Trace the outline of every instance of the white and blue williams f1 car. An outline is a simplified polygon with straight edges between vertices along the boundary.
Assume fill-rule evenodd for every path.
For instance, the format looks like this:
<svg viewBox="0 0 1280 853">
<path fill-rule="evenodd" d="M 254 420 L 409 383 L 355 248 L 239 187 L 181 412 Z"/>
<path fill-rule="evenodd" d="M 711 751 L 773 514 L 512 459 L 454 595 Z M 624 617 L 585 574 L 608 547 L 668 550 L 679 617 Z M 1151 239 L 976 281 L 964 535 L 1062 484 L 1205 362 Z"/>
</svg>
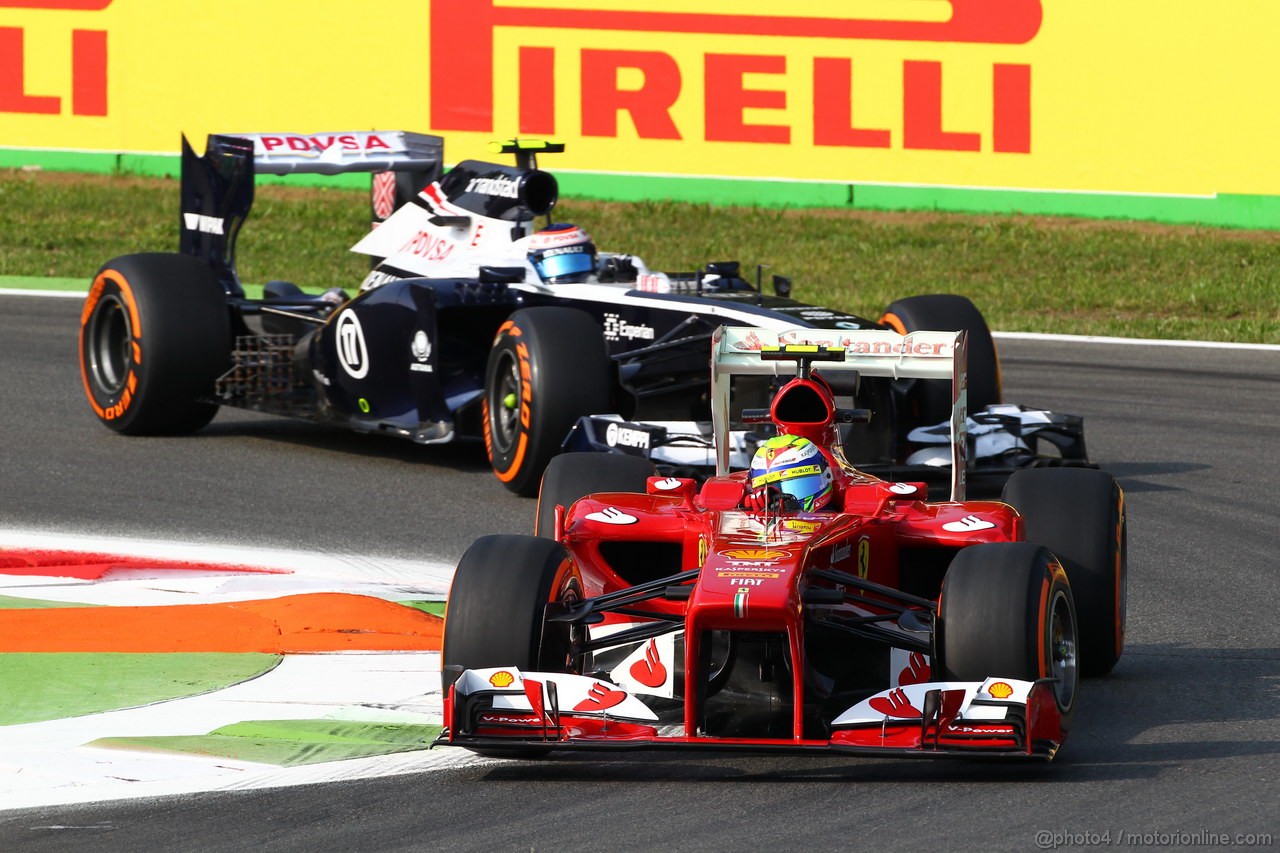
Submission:
<svg viewBox="0 0 1280 853">
<path fill-rule="evenodd" d="M 964 464 L 975 477 L 1039 465 L 1088 466 L 1081 419 L 1002 403 L 998 360 L 989 330 L 979 311 L 961 295 L 926 295 L 900 299 L 875 320 L 791 299 L 791 281 L 774 275 L 769 293 L 736 262 L 711 262 L 689 273 L 654 271 L 635 255 L 600 251 L 580 227 L 551 221 L 559 190 L 554 175 L 537 168 L 536 156 L 563 150 L 557 144 L 516 140 L 494 145 L 496 153 L 514 155 L 514 166 L 468 159 L 443 170 L 443 139 L 405 132 L 354 132 L 306 135 L 260 133 L 210 136 L 203 156 L 183 141 L 181 227 L 178 252 L 125 255 L 105 263 L 91 283 L 79 331 L 81 368 L 88 401 L 104 426 L 131 435 L 198 431 L 224 405 L 342 425 L 359 432 L 395 435 L 428 445 L 466 437 L 483 441 L 496 478 L 515 493 L 534 495 L 549 459 L 566 449 L 628 454 L 663 473 L 706 477 L 713 468 L 707 352 L 712 333 L 722 325 L 821 330 L 835 341 L 843 331 L 946 329 L 969 333 L 967 392 L 971 421 Z M 371 272 L 351 290 L 311 295 L 286 279 L 268 282 L 262 299 L 247 298 L 236 270 L 234 245 L 253 203 L 255 174 L 360 172 L 373 172 L 374 229 L 353 248 L 373 258 Z M 950 412 L 950 388 L 931 380 L 847 376 L 836 391 L 852 405 L 877 411 L 871 424 L 842 427 L 846 456 L 863 468 L 896 477 L 950 476 L 944 423 Z M 731 438 L 734 461 L 742 465 L 771 426 L 746 423 L 738 412 Z M 774 380 L 747 376 L 734 396 L 747 409 L 766 405 Z"/>
</svg>

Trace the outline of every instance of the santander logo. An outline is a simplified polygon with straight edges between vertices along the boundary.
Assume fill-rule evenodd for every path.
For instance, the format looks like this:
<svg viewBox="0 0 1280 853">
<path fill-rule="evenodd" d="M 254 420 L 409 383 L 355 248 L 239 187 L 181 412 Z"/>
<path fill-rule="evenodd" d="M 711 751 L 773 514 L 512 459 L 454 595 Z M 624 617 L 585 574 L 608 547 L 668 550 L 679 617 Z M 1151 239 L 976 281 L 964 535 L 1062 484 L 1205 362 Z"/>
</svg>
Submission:
<svg viewBox="0 0 1280 853">
<path fill-rule="evenodd" d="M 630 675 L 638 683 L 651 688 L 658 688 L 667 682 L 668 672 L 666 666 L 662 663 L 655 639 L 650 638 L 647 645 L 644 658 L 633 663 L 629 671 Z"/>
<path fill-rule="evenodd" d="M 869 700 L 870 707 L 876 711 L 889 717 L 908 719 L 922 717 L 922 712 L 914 707 L 905 692 L 899 688 L 893 690 L 886 696 L 876 696 Z"/>
<path fill-rule="evenodd" d="M 633 524 L 638 522 L 638 518 L 623 512 L 615 507 L 608 507 L 603 510 L 587 514 L 584 518 L 595 522 L 616 525 L 626 525 Z"/>
<path fill-rule="evenodd" d="M 942 529 L 949 532 L 961 533 L 974 532 L 981 530 L 990 529 L 996 527 L 995 523 L 978 517 L 974 515 L 969 515 L 959 520 L 946 523 L 942 525 Z"/>
<path fill-rule="evenodd" d="M 573 711 L 601 711 L 619 705 L 627 698 L 627 694 L 623 691 L 612 688 L 600 682 L 596 682 L 591 687 L 586 698 L 574 706 Z"/>
<path fill-rule="evenodd" d="M 899 673 L 898 682 L 900 686 L 925 683 L 931 679 L 931 667 L 923 655 L 917 652 L 912 652 L 909 658 L 908 665 Z"/>
</svg>

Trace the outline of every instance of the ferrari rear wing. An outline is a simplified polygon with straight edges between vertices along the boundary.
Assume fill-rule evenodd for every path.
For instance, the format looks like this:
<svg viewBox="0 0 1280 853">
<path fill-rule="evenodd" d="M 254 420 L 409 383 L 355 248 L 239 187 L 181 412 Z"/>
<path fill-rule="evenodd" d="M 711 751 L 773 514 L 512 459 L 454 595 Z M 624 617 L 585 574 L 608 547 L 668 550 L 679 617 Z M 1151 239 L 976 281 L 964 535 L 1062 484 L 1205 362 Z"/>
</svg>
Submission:
<svg viewBox="0 0 1280 853">
<path fill-rule="evenodd" d="M 778 353 L 795 355 L 795 362 L 808 355 L 821 354 L 819 372 L 855 372 L 868 376 L 950 381 L 952 385 L 951 444 L 951 501 L 964 501 L 967 460 L 967 332 L 917 331 L 904 336 L 888 330 L 852 330 L 800 328 L 778 330 L 750 327 L 720 327 L 712 336 L 712 417 L 716 448 L 716 473 L 720 476 L 729 473 L 730 377 L 734 375 L 795 375 L 794 365 L 777 359 Z M 773 357 L 765 359 L 761 353 L 770 353 Z"/>
<path fill-rule="evenodd" d="M 243 296 L 235 266 L 235 240 L 252 206 L 255 175 L 375 173 L 389 173 L 395 203 L 404 200 L 440 176 L 443 166 L 443 138 L 436 136 L 400 131 L 354 131 L 310 134 L 282 133 L 210 134 L 204 155 L 197 155 L 184 135 L 182 142 L 180 252 L 207 260 L 229 295 Z"/>
</svg>

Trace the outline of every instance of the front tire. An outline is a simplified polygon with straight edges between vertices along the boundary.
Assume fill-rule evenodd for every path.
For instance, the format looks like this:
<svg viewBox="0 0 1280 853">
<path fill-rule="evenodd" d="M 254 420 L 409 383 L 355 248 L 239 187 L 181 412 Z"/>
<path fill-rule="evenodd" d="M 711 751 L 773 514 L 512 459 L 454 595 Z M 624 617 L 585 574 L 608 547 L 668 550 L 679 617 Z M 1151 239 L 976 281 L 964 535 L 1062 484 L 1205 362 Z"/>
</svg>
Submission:
<svg viewBox="0 0 1280 853">
<path fill-rule="evenodd" d="M 580 452 L 559 455 L 552 459 L 543 476 L 539 492 L 535 524 L 536 536 L 554 538 L 555 508 L 558 504 L 567 510 L 574 502 L 586 495 L 603 492 L 645 492 L 648 478 L 656 472 L 648 460 L 635 456 Z"/>
<path fill-rule="evenodd" d="M 540 307 L 517 310 L 499 329 L 488 360 L 482 410 L 485 447 L 495 476 L 511 491 L 528 497 L 536 493 L 546 465 L 559 451 L 573 424 L 583 415 L 603 413 L 609 408 L 611 386 L 609 361 L 600 328 L 590 316 L 578 310 L 556 307 Z"/>
<path fill-rule="evenodd" d="M 1053 694 L 1066 732 L 1074 714 L 1079 676 L 1075 611 L 1068 577 L 1057 559 L 1044 547 L 1027 543 L 990 543 L 963 548 L 953 559 L 944 578 L 939 609 L 940 635 L 938 644 L 944 680 L 981 681 L 993 676 L 1032 681 L 1054 677 Z"/>
<path fill-rule="evenodd" d="M 449 668 L 476 669 L 510 665 L 528 671 L 571 671 L 567 630 L 562 635 L 544 629 L 545 608 L 549 602 L 573 600 L 582 596 L 581 580 L 562 545 L 544 538 L 516 535 L 488 535 L 474 541 L 459 561 L 448 596 L 442 648 L 443 686 L 446 694 L 460 671 Z"/>
<path fill-rule="evenodd" d="M 548 602 L 580 600 L 583 594 L 581 580 L 560 543 L 532 536 L 490 535 L 476 540 L 465 552 L 456 569 L 447 600 L 442 649 L 442 689 L 445 700 L 462 670 L 510 666 L 526 671 L 570 672 L 580 670 L 571 659 L 572 636 L 567 625 L 553 630 L 545 624 L 545 610 Z M 500 758 L 534 758 L 547 752 L 534 746 L 475 750 L 478 754 Z"/>
<path fill-rule="evenodd" d="M 116 432 L 133 435 L 184 434 L 207 425 L 219 408 L 212 400 L 216 379 L 230 367 L 230 322 L 225 293 L 208 265 L 194 257 L 174 254 L 138 254 L 116 258 L 103 266 L 93 281 L 83 309 L 79 337 L 79 355 L 82 378 L 88 400 L 100 422 Z"/>
<path fill-rule="evenodd" d="M 1024 539 L 1049 548 L 1063 565 L 1070 580 L 1077 607 L 1080 635 L 1082 673 L 1086 676 L 1100 676 L 1112 671 L 1123 652 L 1127 617 L 1127 530 L 1123 491 L 1111 475 L 1094 469 L 1049 468 L 1019 470 L 1009 478 L 1001 498 L 1023 515 Z"/>
</svg>

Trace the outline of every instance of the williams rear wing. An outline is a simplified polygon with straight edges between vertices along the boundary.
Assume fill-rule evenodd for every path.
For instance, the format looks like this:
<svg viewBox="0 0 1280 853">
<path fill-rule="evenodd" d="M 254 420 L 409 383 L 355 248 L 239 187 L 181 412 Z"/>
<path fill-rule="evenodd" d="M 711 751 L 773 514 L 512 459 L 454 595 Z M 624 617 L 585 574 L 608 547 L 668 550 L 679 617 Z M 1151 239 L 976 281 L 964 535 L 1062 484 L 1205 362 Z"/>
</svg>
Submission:
<svg viewBox="0 0 1280 853">
<path fill-rule="evenodd" d="M 393 204 L 405 200 L 441 176 L 443 160 L 442 137 L 399 131 L 354 131 L 304 135 L 287 133 L 210 134 L 204 155 L 196 155 L 184 135 L 182 142 L 180 252 L 206 259 L 230 295 L 244 295 L 235 268 L 235 240 L 252 206 L 255 174 L 314 174 L 333 175 L 354 172 L 391 173 L 395 186 L 385 186 L 389 198 L 394 193 Z"/>
<path fill-rule="evenodd" d="M 748 327 L 720 327 L 712 336 L 712 417 L 716 448 L 716 474 L 721 476 L 729 472 L 730 376 L 735 375 L 795 376 L 796 368 L 792 362 L 761 358 L 764 349 L 812 347 L 843 353 L 843 359 L 821 361 L 817 368 L 821 373 L 854 372 L 868 376 L 950 381 L 952 386 L 951 443 L 952 468 L 951 501 L 964 500 L 967 459 L 967 332 L 917 331 L 903 336 L 888 330 L 830 330 L 807 328 L 776 330 Z"/>
</svg>

